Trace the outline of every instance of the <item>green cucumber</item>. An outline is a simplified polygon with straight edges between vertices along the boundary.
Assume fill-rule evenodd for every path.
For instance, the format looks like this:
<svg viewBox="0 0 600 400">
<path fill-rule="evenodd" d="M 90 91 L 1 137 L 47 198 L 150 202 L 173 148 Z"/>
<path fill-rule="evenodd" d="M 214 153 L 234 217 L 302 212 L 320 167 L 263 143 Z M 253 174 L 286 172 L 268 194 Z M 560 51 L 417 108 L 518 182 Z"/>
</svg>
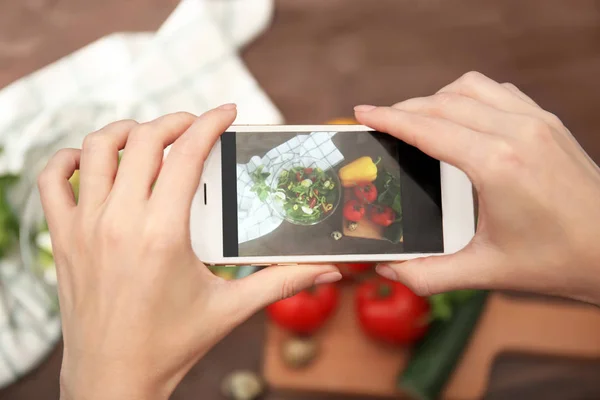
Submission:
<svg viewBox="0 0 600 400">
<path fill-rule="evenodd" d="M 433 323 L 425 337 L 417 345 L 406 367 L 399 376 L 397 386 L 412 399 L 427 400 L 433 400 L 437 399 L 451 376 L 454 369 L 458 363 L 484 308 L 488 293 L 487 291 L 476 291 L 462 304 L 454 310 L 450 319 L 446 320 L 438 320 Z"/>
</svg>

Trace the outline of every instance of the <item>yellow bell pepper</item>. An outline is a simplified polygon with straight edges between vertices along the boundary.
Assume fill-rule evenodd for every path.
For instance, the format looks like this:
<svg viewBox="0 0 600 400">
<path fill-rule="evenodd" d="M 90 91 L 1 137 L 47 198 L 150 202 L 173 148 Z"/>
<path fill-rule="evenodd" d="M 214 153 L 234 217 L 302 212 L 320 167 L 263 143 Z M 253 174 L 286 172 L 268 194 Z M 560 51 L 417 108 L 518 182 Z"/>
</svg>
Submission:
<svg viewBox="0 0 600 400">
<path fill-rule="evenodd" d="M 369 157 L 365 156 L 357 159 L 343 167 L 339 171 L 339 175 L 343 187 L 353 187 L 360 183 L 371 182 L 377 178 L 377 171 L 378 171 L 376 163 Z"/>
</svg>

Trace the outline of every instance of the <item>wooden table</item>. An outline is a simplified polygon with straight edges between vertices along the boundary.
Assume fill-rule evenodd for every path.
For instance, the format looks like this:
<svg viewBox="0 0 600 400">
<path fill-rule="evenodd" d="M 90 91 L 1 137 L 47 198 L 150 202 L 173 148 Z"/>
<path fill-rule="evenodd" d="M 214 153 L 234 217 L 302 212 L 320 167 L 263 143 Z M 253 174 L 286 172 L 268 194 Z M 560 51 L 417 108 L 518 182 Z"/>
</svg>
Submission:
<svg viewBox="0 0 600 400">
<path fill-rule="evenodd" d="M 479 70 L 500 81 L 510 81 L 521 87 L 544 107 L 559 115 L 594 159 L 600 161 L 600 30 L 600 2 L 591 0 L 572 1 L 544 0 L 466 0 L 444 1 L 402 0 L 277 0 L 276 15 L 271 29 L 244 52 L 244 58 L 252 72 L 290 123 L 320 123 L 331 118 L 350 115 L 352 106 L 359 103 L 388 104 L 410 97 L 429 94 L 468 70 Z M 176 4 L 178 0 L 32 0 L 10 1 L 0 1 L 0 87 L 110 32 L 156 29 Z M 504 355 L 496 363 L 486 399 L 600 399 L 600 363 L 532 359 L 525 356 Z M 264 316 L 260 313 L 242 325 L 207 355 L 189 374 L 174 394 L 173 399 L 219 399 L 219 381 L 231 370 L 241 368 L 259 369 L 264 330 Z M 59 347 L 42 366 L 13 386 L 0 391 L 0 398 L 14 400 L 58 398 L 58 380 L 61 352 Z M 306 399 L 306 394 L 270 393 L 265 398 L 269 400 Z M 314 400 L 341 398 L 333 396 L 313 396 Z"/>
</svg>

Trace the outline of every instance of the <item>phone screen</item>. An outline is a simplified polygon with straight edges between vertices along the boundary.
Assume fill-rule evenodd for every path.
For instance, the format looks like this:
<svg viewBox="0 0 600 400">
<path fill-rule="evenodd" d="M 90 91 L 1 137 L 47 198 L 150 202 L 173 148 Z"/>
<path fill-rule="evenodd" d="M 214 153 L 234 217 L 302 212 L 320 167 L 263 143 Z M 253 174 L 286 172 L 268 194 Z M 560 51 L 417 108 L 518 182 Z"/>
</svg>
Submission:
<svg viewBox="0 0 600 400">
<path fill-rule="evenodd" d="M 325 131 L 321 132 L 225 132 L 221 138 L 223 207 L 223 257 L 236 257 L 370 254 L 443 253 L 443 239 L 440 162 L 426 155 L 417 149 L 387 134 L 376 132 L 346 132 Z"/>
</svg>

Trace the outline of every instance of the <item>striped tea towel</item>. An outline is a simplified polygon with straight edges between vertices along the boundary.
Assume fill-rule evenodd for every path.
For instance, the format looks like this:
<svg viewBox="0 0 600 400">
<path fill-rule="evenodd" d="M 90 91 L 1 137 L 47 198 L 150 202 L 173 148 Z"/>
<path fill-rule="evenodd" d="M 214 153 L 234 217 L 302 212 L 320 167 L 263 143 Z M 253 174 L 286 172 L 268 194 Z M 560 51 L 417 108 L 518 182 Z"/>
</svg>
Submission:
<svg viewBox="0 0 600 400">
<path fill-rule="evenodd" d="M 32 149 L 76 132 L 80 144 L 84 132 L 99 128 L 116 119 L 129 118 L 145 121 L 170 112 L 187 111 L 198 114 L 223 103 L 234 102 L 238 104 L 238 124 L 282 124 L 281 115 L 258 85 L 238 56 L 239 47 L 247 44 L 267 27 L 273 12 L 273 0 L 184 0 L 156 33 L 119 33 L 108 36 L 0 90 L 0 146 L 5 147 L 0 159 L 0 173 L 28 173 L 27 155 Z M 60 339 L 60 322 L 57 314 L 50 312 L 49 300 L 39 293 L 39 285 L 16 258 L 0 263 L 2 303 L 0 301 L 0 387 L 7 385 L 37 365 Z"/>
<path fill-rule="evenodd" d="M 258 194 L 252 191 L 254 183 L 251 176 L 253 172 L 262 165 L 262 172 L 270 173 L 271 178 L 287 162 L 297 159 L 304 159 L 317 160 L 315 165 L 324 170 L 334 167 L 343 161 L 344 157 L 331 140 L 336 132 L 314 132 L 309 134 L 299 135 L 271 150 L 262 158 L 255 156 L 250 159 L 249 164 L 237 164 L 237 191 L 238 213 L 238 242 L 242 243 L 259 238 L 273 231 L 282 224 L 283 219 L 264 202 L 259 199 Z"/>
</svg>

